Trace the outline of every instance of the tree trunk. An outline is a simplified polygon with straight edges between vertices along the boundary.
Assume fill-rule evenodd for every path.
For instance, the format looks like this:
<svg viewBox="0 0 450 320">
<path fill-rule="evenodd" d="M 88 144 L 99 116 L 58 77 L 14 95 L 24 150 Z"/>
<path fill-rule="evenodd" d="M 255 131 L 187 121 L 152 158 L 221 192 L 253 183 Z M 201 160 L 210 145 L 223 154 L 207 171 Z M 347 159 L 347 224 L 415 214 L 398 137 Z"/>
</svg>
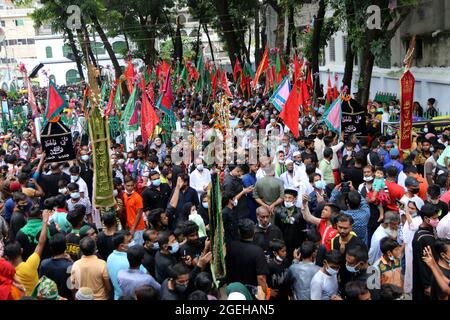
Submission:
<svg viewBox="0 0 450 320">
<path fill-rule="evenodd" d="M 149 31 L 148 29 L 147 22 L 147 18 L 142 17 L 144 16 L 139 16 L 139 22 L 141 27 L 141 31 L 144 37 L 144 38 L 148 40 L 144 42 L 145 48 L 145 52 L 144 61 L 147 66 L 152 66 L 156 56 L 155 53 L 155 40 L 154 31 Z M 152 30 L 158 19 L 152 16 L 151 19 L 151 24 Z"/>
<path fill-rule="evenodd" d="M 91 19 L 94 25 L 96 31 L 99 35 L 101 39 L 105 49 L 107 52 L 113 65 L 113 66 L 115 73 L 116 79 L 119 79 L 122 74 L 122 70 L 120 66 L 117 58 L 109 41 L 107 37 L 96 16 L 92 15 Z"/>
<path fill-rule="evenodd" d="M 200 49 L 200 33 L 201 23 L 200 21 L 198 26 L 197 33 L 196 47 L 196 51 L 195 60 L 193 61 L 197 62 Z"/>
<path fill-rule="evenodd" d="M 126 46 L 127 51 L 129 51 L 130 50 L 128 38 L 125 32 L 124 31 L 124 35 Z"/>
<path fill-rule="evenodd" d="M 259 16 L 260 12 L 260 8 L 255 8 L 255 22 L 254 26 L 255 48 L 254 56 L 255 60 L 255 64 L 258 65 L 260 60 L 260 35 L 260 30 L 259 26 L 260 22 Z"/>
<path fill-rule="evenodd" d="M 226 44 L 228 53 L 232 67 L 234 68 L 235 58 L 236 56 L 240 56 L 241 50 L 240 50 L 238 38 L 234 30 L 233 22 L 230 18 L 231 16 L 229 10 L 229 4 L 228 0 L 213 0 L 219 17 L 225 17 L 219 20 Z"/>
<path fill-rule="evenodd" d="M 276 33 L 275 47 L 279 48 L 280 52 L 283 54 L 285 50 L 285 41 L 284 43 L 285 37 L 285 31 L 284 33 L 285 25 L 285 14 L 284 10 L 280 9 L 278 15 L 278 19 Z"/>
<path fill-rule="evenodd" d="M 91 44 L 88 31 L 86 25 L 83 20 L 82 18 L 81 21 L 81 25 L 82 31 L 84 35 L 83 39 L 85 39 L 85 50 L 86 50 L 88 55 L 91 60 L 93 65 L 97 68 L 98 68 L 98 64 L 94 54 L 92 50 Z"/>
<path fill-rule="evenodd" d="M 213 48 L 209 33 L 207 23 L 204 23 L 203 26 L 204 31 L 207 37 L 209 46 L 210 48 L 211 55 L 213 63 L 215 62 L 214 54 L 213 49 Z"/>
<path fill-rule="evenodd" d="M 311 63 L 312 69 L 314 74 L 319 74 L 319 65 L 320 45 L 320 41 L 321 33 L 323 28 L 325 12 L 326 7 L 325 0 L 320 0 L 319 4 L 319 8 L 316 19 L 314 21 L 314 26 L 312 44 L 312 54 Z M 318 96 L 323 96 L 323 92 L 321 92 L 320 81 L 320 76 L 318 76 L 315 86 L 314 90 Z"/>
<path fill-rule="evenodd" d="M 370 46 L 366 45 L 362 53 L 362 57 L 360 65 L 360 76 L 359 80 L 358 85 L 357 101 L 365 108 L 366 108 L 369 98 L 370 94 L 370 89 L 372 74 L 375 58 L 373 54 L 370 49 Z"/>
<path fill-rule="evenodd" d="M 297 43 L 296 42 L 296 30 L 294 22 L 294 8 L 291 4 L 288 9 L 288 34 L 286 48 L 285 54 L 286 56 L 290 56 L 291 50 L 292 47 L 296 47 Z"/>
<path fill-rule="evenodd" d="M 353 50 L 350 42 L 348 42 L 345 60 L 345 68 L 343 80 L 343 85 L 347 87 L 347 94 L 351 94 L 351 89 L 353 73 L 354 63 L 355 54 Z"/>
<path fill-rule="evenodd" d="M 81 58 L 77 47 L 75 42 L 74 35 L 71 29 L 67 28 L 65 28 L 65 30 L 68 36 L 70 46 L 73 52 L 78 71 L 81 79 L 83 81 L 85 80 L 83 71 Z"/>
<path fill-rule="evenodd" d="M 181 27 L 179 22 L 177 18 L 177 26 L 175 35 L 175 39 L 174 54 L 175 61 L 182 61 L 183 57 L 183 45 L 181 35 Z"/>
</svg>

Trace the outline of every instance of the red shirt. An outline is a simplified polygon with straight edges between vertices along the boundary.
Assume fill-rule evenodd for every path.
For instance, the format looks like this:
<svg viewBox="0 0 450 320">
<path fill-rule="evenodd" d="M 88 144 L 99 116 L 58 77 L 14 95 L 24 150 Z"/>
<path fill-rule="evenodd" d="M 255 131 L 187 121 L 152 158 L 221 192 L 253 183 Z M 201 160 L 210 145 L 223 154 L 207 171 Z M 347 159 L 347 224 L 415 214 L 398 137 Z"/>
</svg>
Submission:
<svg viewBox="0 0 450 320">
<path fill-rule="evenodd" d="M 331 242 L 333 238 L 337 235 L 337 230 L 336 230 L 331 226 L 327 226 L 326 220 L 325 219 L 321 219 L 321 221 L 318 226 L 319 232 L 320 233 L 322 238 L 321 243 L 322 244 L 326 247 L 327 252 L 331 250 Z"/>
<path fill-rule="evenodd" d="M 394 211 L 399 211 L 396 201 L 400 201 L 400 200 L 403 196 L 405 192 L 404 188 L 397 184 L 397 183 L 386 180 L 385 183 L 387 187 L 389 192 L 389 196 L 391 201 L 386 205 L 387 210 Z"/>
</svg>

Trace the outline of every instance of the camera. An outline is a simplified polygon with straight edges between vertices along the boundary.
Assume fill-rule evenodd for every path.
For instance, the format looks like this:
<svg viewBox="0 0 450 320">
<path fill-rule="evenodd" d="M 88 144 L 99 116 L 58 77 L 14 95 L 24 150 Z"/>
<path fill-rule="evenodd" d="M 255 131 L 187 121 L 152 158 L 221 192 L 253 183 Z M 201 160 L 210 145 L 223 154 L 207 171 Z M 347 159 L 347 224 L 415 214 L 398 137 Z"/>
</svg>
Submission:
<svg viewBox="0 0 450 320">
<path fill-rule="evenodd" d="M 341 192 L 346 193 L 350 192 L 350 183 L 348 182 L 342 182 L 341 187 Z"/>
</svg>

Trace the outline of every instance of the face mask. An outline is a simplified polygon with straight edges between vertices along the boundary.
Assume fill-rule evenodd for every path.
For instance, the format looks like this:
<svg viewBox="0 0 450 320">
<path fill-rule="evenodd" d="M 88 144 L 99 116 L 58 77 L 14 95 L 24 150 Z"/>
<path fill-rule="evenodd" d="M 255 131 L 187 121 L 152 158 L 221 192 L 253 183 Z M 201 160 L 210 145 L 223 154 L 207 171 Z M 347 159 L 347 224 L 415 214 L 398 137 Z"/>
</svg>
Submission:
<svg viewBox="0 0 450 320">
<path fill-rule="evenodd" d="M 431 219 L 430 218 L 429 223 L 433 228 L 436 228 L 437 227 L 439 223 L 439 219 Z"/>
<path fill-rule="evenodd" d="M 78 181 L 79 177 L 80 176 L 75 176 L 71 175 L 71 182 L 73 183 L 77 181 Z"/>
<path fill-rule="evenodd" d="M 174 253 L 178 252 L 179 248 L 179 244 L 178 242 L 174 242 L 171 246 L 171 247 L 169 251 L 172 254 L 176 254 Z"/>
<path fill-rule="evenodd" d="M 390 228 L 389 228 L 385 229 L 386 234 L 390 237 L 390 238 L 395 239 L 397 238 L 398 232 L 397 230 L 394 230 Z"/>
<path fill-rule="evenodd" d="M 283 143 L 282 146 L 285 147 L 287 146 L 287 143 Z"/>
<path fill-rule="evenodd" d="M 204 169 L 204 168 L 203 164 L 198 164 L 200 165 L 196 165 L 198 166 L 196 167 L 198 171 L 203 171 Z"/>
<path fill-rule="evenodd" d="M 271 226 L 271 223 L 270 223 L 265 227 L 263 227 L 261 223 L 258 223 L 258 226 L 262 229 L 266 230 L 267 229 Z"/>
<path fill-rule="evenodd" d="M 78 192 L 74 192 L 70 194 L 70 197 L 75 200 L 80 198 L 80 193 Z"/>
<path fill-rule="evenodd" d="M 67 188 L 62 188 L 58 189 L 58 192 L 64 194 L 67 192 Z"/>
<path fill-rule="evenodd" d="M 113 196 L 116 197 L 118 196 L 118 190 L 113 190 Z"/>
<path fill-rule="evenodd" d="M 181 285 L 177 283 L 175 283 L 175 287 L 174 285 L 176 291 L 181 294 L 182 294 L 186 291 L 187 287 L 187 285 Z"/>
<path fill-rule="evenodd" d="M 276 120 L 275 119 L 271 119 L 271 123 L 274 124 L 276 123 Z"/>
<path fill-rule="evenodd" d="M 127 195 L 130 196 L 134 193 L 134 190 L 130 192 L 126 191 Z"/>
<path fill-rule="evenodd" d="M 160 248 L 159 245 L 159 243 L 158 242 L 154 242 L 153 244 L 152 242 L 152 249 L 157 250 Z"/>
<path fill-rule="evenodd" d="M 450 259 L 444 258 L 444 259 L 448 264 L 450 267 Z"/>
<path fill-rule="evenodd" d="M 315 188 L 319 189 L 320 190 L 324 190 L 326 186 L 325 182 L 321 180 L 314 183 Z"/>
<path fill-rule="evenodd" d="M 301 165 L 301 161 L 300 160 L 296 160 L 293 162 L 297 165 Z"/>
<path fill-rule="evenodd" d="M 235 198 L 233 201 L 233 206 L 237 206 L 238 202 L 237 198 L 236 200 Z"/>
<path fill-rule="evenodd" d="M 120 159 L 117 161 L 119 165 L 123 165 L 125 162 L 125 160 L 124 159 Z"/>
<path fill-rule="evenodd" d="M 395 261 L 395 257 L 393 256 L 389 256 L 389 260 L 391 261 Z"/>
<path fill-rule="evenodd" d="M 160 186 L 161 182 L 160 179 L 154 179 L 156 180 L 152 180 L 152 185 L 156 187 Z"/>
<path fill-rule="evenodd" d="M 136 244 L 135 240 L 133 240 L 128 244 L 128 248 L 135 246 Z"/>
<path fill-rule="evenodd" d="M 358 272 L 358 269 L 357 271 L 356 266 L 349 266 L 347 263 L 346 266 L 347 271 L 352 272 L 350 273 L 354 273 Z"/>
<path fill-rule="evenodd" d="M 279 164 L 284 164 L 285 161 L 283 160 L 279 160 Z"/>
<path fill-rule="evenodd" d="M 82 161 L 87 162 L 89 159 L 89 155 L 82 155 L 81 158 Z"/>
<path fill-rule="evenodd" d="M 338 271 L 330 267 L 327 267 L 326 269 L 327 273 L 331 275 L 332 276 L 334 276 L 338 274 Z"/>
<path fill-rule="evenodd" d="M 195 211 L 191 211 L 191 215 L 196 215 L 197 214 L 197 210 L 193 210 Z"/>
<path fill-rule="evenodd" d="M 284 204 L 286 208 L 292 208 L 294 205 L 294 203 L 286 201 L 284 201 Z"/>
<path fill-rule="evenodd" d="M 424 133 L 428 133 L 428 128 L 424 127 L 426 128 L 423 129 Z"/>
<path fill-rule="evenodd" d="M 203 208 L 208 209 L 208 202 L 202 202 L 202 204 Z"/>
<path fill-rule="evenodd" d="M 278 262 L 282 262 L 284 259 L 278 255 L 276 255 L 275 258 Z"/>
<path fill-rule="evenodd" d="M 362 179 L 366 182 L 370 182 L 374 180 L 375 179 L 371 176 L 367 177 L 365 177 Z"/>
</svg>

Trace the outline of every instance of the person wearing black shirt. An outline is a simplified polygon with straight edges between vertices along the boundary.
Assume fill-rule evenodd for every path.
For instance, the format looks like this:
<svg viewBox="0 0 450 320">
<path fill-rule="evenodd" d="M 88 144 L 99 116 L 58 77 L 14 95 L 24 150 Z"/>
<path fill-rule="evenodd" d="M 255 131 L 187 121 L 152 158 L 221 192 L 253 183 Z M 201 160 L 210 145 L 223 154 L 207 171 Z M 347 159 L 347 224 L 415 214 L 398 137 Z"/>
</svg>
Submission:
<svg viewBox="0 0 450 320">
<path fill-rule="evenodd" d="M 90 199 L 92 203 L 93 189 L 93 178 L 92 161 L 87 153 L 88 153 L 88 149 L 87 146 L 83 146 L 80 152 L 81 155 L 79 160 L 80 172 L 80 177 L 86 182 Z"/>
<path fill-rule="evenodd" d="M 238 215 L 235 210 L 235 206 L 234 206 L 236 202 L 233 195 L 227 191 L 222 194 L 222 213 L 224 229 L 225 237 L 225 243 L 228 244 L 232 241 L 239 239 L 238 232 Z"/>
<path fill-rule="evenodd" d="M 191 259 L 194 265 L 200 256 L 205 246 L 205 242 L 206 238 L 200 238 L 198 233 L 199 227 L 195 222 L 191 221 L 187 221 L 183 227 L 183 233 L 186 240 L 186 243 L 180 246 L 180 250 L 179 255 L 182 259 Z"/>
<path fill-rule="evenodd" d="M 72 261 L 77 261 L 80 257 L 80 230 L 84 223 L 83 220 L 85 216 L 86 208 L 81 205 L 76 205 L 74 210 L 68 213 L 67 218 L 68 222 L 72 225 L 72 231 L 66 235 L 67 246 L 66 247 L 66 253 L 70 255 Z"/>
<path fill-rule="evenodd" d="M 144 231 L 143 237 L 145 253 L 144 258 L 142 265 L 146 268 L 147 272 L 155 278 L 155 255 L 157 254 L 159 247 L 157 240 L 158 236 L 158 232 L 154 229 L 148 229 Z"/>
<path fill-rule="evenodd" d="M 301 245 L 305 238 L 305 233 L 302 231 L 306 229 L 306 222 L 303 218 L 302 214 L 296 206 L 298 191 L 291 189 L 285 189 L 284 201 L 282 205 L 275 208 L 274 215 L 275 213 L 275 224 L 282 232 L 284 241 L 286 245 L 287 256 L 286 260 L 290 262 L 293 258 L 293 251 Z"/>
<path fill-rule="evenodd" d="M 9 227 L 9 234 L 8 239 L 12 241 L 16 240 L 16 236 L 19 231 L 22 227 L 26 225 L 27 221 L 25 214 L 21 211 L 17 210 L 12 214 Z"/>
<path fill-rule="evenodd" d="M 310 139 L 306 139 L 308 140 L 305 140 L 305 150 L 306 151 L 302 152 L 301 157 L 303 159 L 305 159 L 306 155 L 308 155 L 312 156 L 312 162 L 317 164 L 319 162 L 318 159 L 315 149 L 314 140 Z"/>
<path fill-rule="evenodd" d="M 283 240 L 283 235 L 281 231 L 277 226 L 270 223 L 270 214 L 267 208 L 261 206 L 256 210 L 257 216 L 258 224 L 259 225 L 255 226 L 254 243 L 262 248 L 267 253 L 269 249 L 269 242 L 275 239 Z"/>
<path fill-rule="evenodd" d="M 179 248 L 174 235 L 173 235 L 168 232 L 163 232 L 158 235 L 158 240 L 159 250 L 155 256 L 155 279 L 160 283 L 170 276 L 168 271 L 170 267 L 176 264 L 176 259 L 174 255 Z"/>
<path fill-rule="evenodd" d="M 269 270 L 264 252 L 259 246 L 254 244 L 253 240 L 255 233 L 255 224 L 249 219 L 244 219 L 239 222 L 239 228 L 240 240 L 233 241 L 228 245 L 226 257 L 227 283 L 240 282 L 245 285 L 261 286 L 265 293 L 267 286 L 266 278 L 269 274 Z"/>
<path fill-rule="evenodd" d="M 245 195 L 250 192 L 252 188 L 244 189 L 243 183 L 241 178 L 244 173 L 244 168 L 240 165 L 230 164 L 228 167 L 229 173 L 225 175 L 223 184 L 222 188 L 223 192 L 227 192 L 237 199 L 237 203 L 235 207 L 235 211 L 238 215 L 238 219 L 243 219 L 248 217 L 249 213 L 247 202 L 247 198 Z"/>
<path fill-rule="evenodd" d="M 173 190 L 168 207 L 167 208 L 167 212 L 169 215 L 169 220 L 173 231 L 180 223 L 182 223 L 188 218 L 183 216 L 183 209 L 186 203 L 191 203 L 197 207 L 198 207 L 199 203 L 199 199 L 197 191 L 189 186 L 189 175 L 182 175 L 177 178 L 177 182 L 175 187 Z"/>
<path fill-rule="evenodd" d="M 441 220 L 448 213 L 449 209 L 448 204 L 447 204 L 439 199 L 440 195 L 440 186 L 436 184 L 432 184 L 428 186 L 427 193 L 427 199 L 424 204 L 430 204 L 434 205 L 437 209 L 439 213 L 439 220 Z"/>
<path fill-rule="evenodd" d="M 359 141 L 361 148 L 356 154 L 355 157 L 359 157 L 358 156 L 362 159 L 362 167 L 363 167 L 367 166 L 368 162 L 367 163 L 367 158 L 370 153 L 371 150 L 370 149 L 368 146 L 368 142 L 367 138 L 361 138 Z"/>
<path fill-rule="evenodd" d="M 425 113 L 424 112 L 424 117 L 427 119 L 432 119 L 432 118 L 437 116 L 438 115 L 438 111 L 437 110 L 434 106 L 434 105 L 436 101 L 434 98 L 429 98 L 427 102 L 427 109 Z"/>
<path fill-rule="evenodd" d="M 39 278 L 45 276 L 49 278 L 54 281 L 57 285 L 59 294 L 63 297 L 72 301 L 73 297 L 72 292 L 67 285 L 68 281 L 67 281 L 70 276 L 70 272 L 73 262 L 67 259 L 65 252 L 66 248 L 66 236 L 62 233 L 56 233 L 52 238 L 49 243 L 50 243 L 50 249 L 52 254 L 52 258 L 45 259 L 42 261 L 39 270 Z"/>
<path fill-rule="evenodd" d="M 438 257 L 437 263 L 439 268 L 447 279 L 450 279 L 450 239 L 438 239 L 434 246 L 436 253 Z M 431 285 L 431 300 L 448 300 L 449 296 L 446 292 L 442 291 L 434 276 Z"/>
<path fill-rule="evenodd" d="M 103 223 L 105 227 L 97 236 L 97 244 L 98 254 L 100 258 L 106 261 L 108 257 L 114 250 L 114 246 L 112 238 L 114 234 L 117 230 L 117 218 L 113 212 L 108 212 L 103 215 Z"/>
<path fill-rule="evenodd" d="M 267 278 L 267 284 L 271 290 L 271 296 L 270 300 L 288 300 L 289 286 L 287 280 L 287 276 L 289 264 L 286 258 L 286 247 L 285 242 L 281 240 L 276 239 L 270 242 L 270 250 L 273 256 L 268 260 L 269 275 Z"/>
<path fill-rule="evenodd" d="M 141 195 L 143 199 L 143 211 L 148 214 L 149 211 L 159 208 L 165 210 L 167 207 L 171 193 L 171 189 L 167 183 L 161 183 L 160 179 L 160 175 L 157 171 L 153 171 L 149 173 L 149 178 L 151 181 L 151 185 L 145 188 Z"/>
<path fill-rule="evenodd" d="M 431 285 L 432 273 L 430 269 L 422 259 L 424 248 L 428 246 L 432 247 L 433 254 L 435 257 L 434 247 L 435 239 L 434 230 L 439 222 L 439 218 L 437 208 L 430 204 L 425 204 L 420 211 L 420 215 L 423 221 L 416 232 L 412 241 L 413 259 L 413 300 L 429 300 L 431 292 Z"/>
<path fill-rule="evenodd" d="M 59 163 L 52 163 L 50 166 L 51 170 L 51 174 L 47 175 L 42 174 L 42 166 L 43 164 L 41 160 L 38 166 L 38 170 L 39 174 L 38 183 L 43 189 L 45 193 L 44 199 L 55 196 L 59 193 L 59 187 L 58 182 L 61 180 L 66 180 L 68 184 L 70 181 L 70 176 L 62 172 Z M 45 159 L 44 155 L 41 159 Z"/>
<path fill-rule="evenodd" d="M 344 166 L 344 162 L 343 165 L 342 172 L 344 175 L 344 181 L 351 181 L 353 186 L 358 186 L 362 183 L 364 182 L 363 167 L 362 165 L 363 159 L 361 155 L 356 155 L 353 162 L 350 162 L 348 166 Z"/>
</svg>

